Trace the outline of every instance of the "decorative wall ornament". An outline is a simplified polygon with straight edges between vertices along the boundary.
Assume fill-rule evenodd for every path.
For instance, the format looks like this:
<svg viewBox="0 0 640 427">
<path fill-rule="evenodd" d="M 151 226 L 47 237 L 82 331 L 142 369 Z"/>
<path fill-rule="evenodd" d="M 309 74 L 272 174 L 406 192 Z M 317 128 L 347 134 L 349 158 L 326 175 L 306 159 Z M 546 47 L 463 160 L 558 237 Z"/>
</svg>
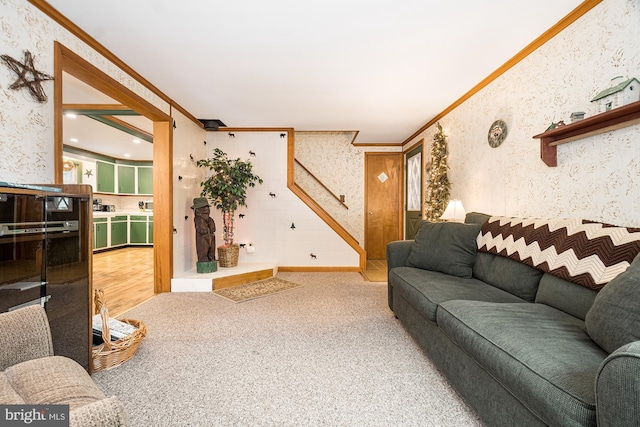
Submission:
<svg viewBox="0 0 640 427">
<path fill-rule="evenodd" d="M 448 167 L 447 162 L 447 146 L 446 137 L 440 124 L 436 123 L 437 132 L 434 136 L 431 151 L 431 162 L 432 164 L 428 178 L 425 202 L 425 211 L 426 219 L 430 221 L 437 221 L 445 210 L 449 200 L 451 185 L 448 178 L 447 171 Z"/>
<path fill-rule="evenodd" d="M 502 120 L 495 120 L 491 126 L 488 133 L 488 144 L 493 148 L 497 147 L 506 139 L 507 133 L 507 127 L 506 123 Z"/>
<path fill-rule="evenodd" d="M 33 61 L 33 56 L 28 50 L 24 50 L 24 63 L 12 58 L 8 55 L 1 55 L 0 58 L 17 76 L 17 80 L 9 86 L 10 89 L 15 90 L 26 87 L 31 95 L 37 102 L 44 103 L 48 100 L 45 92 L 41 86 L 41 81 L 53 80 L 53 77 L 45 73 L 40 72 L 36 70 Z"/>
</svg>

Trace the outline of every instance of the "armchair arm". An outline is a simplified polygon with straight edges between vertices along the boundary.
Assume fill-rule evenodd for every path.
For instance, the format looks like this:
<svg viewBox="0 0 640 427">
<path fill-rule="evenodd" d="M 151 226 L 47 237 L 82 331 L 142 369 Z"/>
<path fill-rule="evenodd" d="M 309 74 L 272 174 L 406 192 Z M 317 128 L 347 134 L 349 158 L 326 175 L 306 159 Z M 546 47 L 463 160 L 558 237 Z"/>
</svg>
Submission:
<svg viewBox="0 0 640 427">
<path fill-rule="evenodd" d="M 39 305 L 34 305 L 5 313 L 0 313 L 0 371 L 4 371 L 8 367 L 29 360 L 53 355 L 53 345 L 48 321 L 45 310 Z"/>
<path fill-rule="evenodd" d="M 70 413 L 70 427 L 112 427 L 125 426 L 129 425 L 127 415 L 123 405 L 115 395 L 83 406 L 73 410 Z"/>
<path fill-rule="evenodd" d="M 636 425 L 640 417 L 640 370 L 640 341 L 635 341 L 621 347 L 608 356 L 599 368 L 596 378 L 596 414 L 598 426 L 613 426 Z"/>
</svg>

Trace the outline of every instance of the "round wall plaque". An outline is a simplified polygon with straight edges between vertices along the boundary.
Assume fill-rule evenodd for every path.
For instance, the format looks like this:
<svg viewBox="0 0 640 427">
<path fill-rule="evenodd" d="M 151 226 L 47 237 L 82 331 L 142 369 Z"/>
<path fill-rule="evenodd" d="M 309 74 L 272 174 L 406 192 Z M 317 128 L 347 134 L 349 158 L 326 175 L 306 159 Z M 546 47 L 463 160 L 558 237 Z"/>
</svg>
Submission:
<svg viewBox="0 0 640 427">
<path fill-rule="evenodd" d="M 491 126 L 488 133 L 488 143 L 492 148 L 496 148 L 503 142 L 507 135 L 507 128 L 506 123 L 502 120 L 496 120 Z"/>
</svg>

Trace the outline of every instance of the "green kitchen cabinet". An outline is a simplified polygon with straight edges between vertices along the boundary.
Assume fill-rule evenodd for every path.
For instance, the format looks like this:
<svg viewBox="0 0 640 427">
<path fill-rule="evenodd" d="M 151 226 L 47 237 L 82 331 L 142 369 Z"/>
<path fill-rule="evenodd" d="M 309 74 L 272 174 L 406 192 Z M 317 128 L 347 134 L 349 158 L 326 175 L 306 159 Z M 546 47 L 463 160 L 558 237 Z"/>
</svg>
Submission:
<svg viewBox="0 0 640 427">
<path fill-rule="evenodd" d="M 115 246 L 124 245 L 128 243 L 127 235 L 128 227 L 128 218 L 125 214 L 125 216 L 115 216 L 111 218 L 111 239 L 110 246 Z"/>
<path fill-rule="evenodd" d="M 153 193 L 153 168 L 145 166 L 138 166 L 137 169 L 138 179 L 138 183 L 137 194 L 152 195 Z"/>
<path fill-rule="evenodd" d="M 95 218 L 93 221 L 93 249 L 100 249 L 108 247 L 108 227 L 107 218 Z"/>
<path fill-rule="evenodd" d="M 96 192 L 113 193 L 115 192 L 115 164 L 100 161 L 96 161 L 96 170 L 97 188 Z"/>
<path fill-rule="evenodd" d="M 131 215 L 129 225 L 129 244 L 147 244 L 147 216 L 143 215 Z"/>
<path fill-rule="evenodd" d="M 148 238 L 147 242 L 150 244 L 153 244 L 154 240 L 153 233 L 154 227 L 153 220 L 153 216 L 149 216 L 148 221 Z"/>
<path fill-rule="evenodd" d="M 132 166 L 118 165 L 117 169 L 118 171 L 118 194 L 135 194 L 135 190 L 136 186 L 135 183 L 136 167 Z"/>
</svg>

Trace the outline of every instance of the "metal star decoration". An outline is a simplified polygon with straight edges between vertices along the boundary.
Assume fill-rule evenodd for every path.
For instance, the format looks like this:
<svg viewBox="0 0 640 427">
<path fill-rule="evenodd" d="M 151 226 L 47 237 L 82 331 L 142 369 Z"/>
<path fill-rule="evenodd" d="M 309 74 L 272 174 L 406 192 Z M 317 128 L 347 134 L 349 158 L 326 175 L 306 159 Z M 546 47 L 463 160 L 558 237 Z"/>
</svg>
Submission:
<svg viewBox="0 0 640 427">
<path fill-rule="evenodd" d="M 93 174 L 92 170 L 90 169 L 86 169 L 86 171 L 84 175 L 86 175 L 88 177 L 92 176 Z"/>
<path fill-rule="evenodd" d="M 11 89 L 16 90 L 25 86 L 29 91 L 32 97 L 38 102 L 43 103 L 47 101 L 47 97 L 45 92 L 39 83 L 48 80 L 53 80 L 53 77 L 45 73 L 40 72 L 36 70 L 33 61 L 33 56 L 27 49 L 24 53 L 24 64 L 14 59 L 7 55 L 1 55 L 0 59 L 18 76 L 16 81 L 8 87 Z"/>
</svg>

